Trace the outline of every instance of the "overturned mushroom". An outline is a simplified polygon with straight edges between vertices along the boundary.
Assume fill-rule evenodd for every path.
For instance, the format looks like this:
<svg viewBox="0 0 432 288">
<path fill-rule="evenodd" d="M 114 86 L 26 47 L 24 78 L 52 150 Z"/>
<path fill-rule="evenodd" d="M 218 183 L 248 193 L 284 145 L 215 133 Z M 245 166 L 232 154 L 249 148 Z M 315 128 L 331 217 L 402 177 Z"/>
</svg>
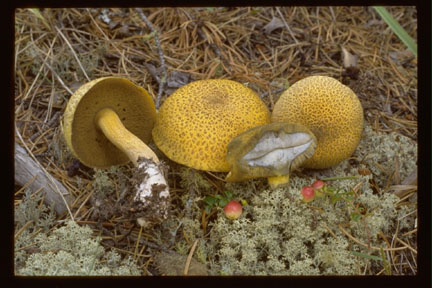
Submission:
<svg viewBox="0 0 432 288">
<path fill-rule="evenodd" d="M 68 103 L 64 115 L 63 130 L 66 141 L 71 151 L 81 162 L 90 167 L 101 168 L 133 162 L 143 181 L 138 185 L 134 200 L 140 203 L 142 210 L 152 211 L 137 220 L 141 226 L 145 226 L 153 222 L 158 222 L 166 218 L 169 204 L 169 189 L 165 178 L 162 172 L 158 157 L 145 143 L 151 140 L 151 133 L 156 116 L 156 110 L 152 99 L 144 89 L 123 78 L 111 77 L 107 77 L 94 80 L 82 86 L 73 94 Z"/>
<path fill-rule="evenodd" d="M 273 123 L 265 125 L 259 126 L 250 129 L 240 134 L 231 140 L 227 148 L 227 161 L 230 166 L 230 171 L 225 180 L 231 182 L 261 177 L 267 177 L 269 183 L 272 188 L 289 183 L 289 173 L 298 167 L 307 159 L 313 155 L 316 145 L 316 139 L 312 132 L 303 125 L 291 123 Z"/>
</svg>

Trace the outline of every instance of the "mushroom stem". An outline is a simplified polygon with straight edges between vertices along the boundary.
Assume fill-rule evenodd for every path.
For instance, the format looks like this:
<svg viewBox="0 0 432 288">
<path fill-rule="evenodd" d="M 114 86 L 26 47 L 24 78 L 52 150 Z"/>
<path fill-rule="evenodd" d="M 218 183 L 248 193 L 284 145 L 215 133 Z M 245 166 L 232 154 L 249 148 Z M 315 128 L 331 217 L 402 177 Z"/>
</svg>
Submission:
<svg viewBox="0 0 432 288">
<path fill-rule="evenodd" d="M 138 183 L 136 194 L 134 200 L 141 203 L 143 208 L 148 209 L 147 216 L 137 218 L 138 224 L 142 227 L 148 227 L 155 218 L 158 223 L 160 219 L 166 219 L 168 215 L 169 201 L 169 187 L 162 171 L 159 159 L 153 151 L 140 139 L 124 127 L 116 112 L 111 109 L 105 108 L 98 112 L 95 119 L 97 125 L 108 139 L 118 148 L 127 155 L 130 160 L 134 163 L 137 168 L 135 175 Z"/>
<path fill-rule="evenodd" d="M 290 179 L 289 175 L 290 174 L 286 175 L 270 177 L 267 178 L 269 184 L 272 189 L 277 188 L 277 187 L 285 185 L 289 183 L 289 179 Z"/>
<path fill-rule="evenodd" d="M 125 127 L 122 123 L 116 112 L 109 108 L 105 108 L 98 112 L 96 116 L 96 120 L 97 126 L 101 129 L 104 134 L 111 142 L 113 144 L 128 156 L 129 159 L 136 165 L 138 165 L 138 157 L 142 157 L 152 159 L 155 163 L 159 163 L 159 160 L 155 153 L 140 139 L 129 131 Z"/>
</svg>

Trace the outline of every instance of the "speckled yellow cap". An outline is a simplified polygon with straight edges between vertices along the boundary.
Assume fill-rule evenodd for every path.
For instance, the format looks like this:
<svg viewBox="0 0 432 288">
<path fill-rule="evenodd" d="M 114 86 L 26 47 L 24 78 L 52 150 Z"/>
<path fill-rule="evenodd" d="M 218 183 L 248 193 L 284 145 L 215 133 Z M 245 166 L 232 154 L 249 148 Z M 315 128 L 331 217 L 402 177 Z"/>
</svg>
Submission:
<svg viewBox="0 0 432 288">
<path fill-rule="evenodd" d="M 219 172 L 229 172 L 229 166 L 226 160 L 227 146 L 231 139 L 242 132 L 252 127 L 270 123 L 270 113 L 267 107 L 253 90 L 240 83 L 229 80 L 210 79 L 194 81 L 180 88 L 168 97 L 160 108 L 153 131 L 153 140 L 158 147 L 167 157 L 176 162 L 196 169 Z"/>
<path fill-rule="evenodd" d="M 320 169 L 327 168 L 337 164 L 346 159 L 351 155 L 359 144 L 363 128 L 363 108 L 358 98 L 352 90 L 335 79 L 327 76 L 310 76 L 299 81 L 294 84 L 283 93 L 275 105 L 272 114 L 272 122 L 285 122 L 298 123 L 307 127 L 313 132 L 317 139 L 317 147 L 313 156 L 302 164 L 303 167 Z"/>
</svg>

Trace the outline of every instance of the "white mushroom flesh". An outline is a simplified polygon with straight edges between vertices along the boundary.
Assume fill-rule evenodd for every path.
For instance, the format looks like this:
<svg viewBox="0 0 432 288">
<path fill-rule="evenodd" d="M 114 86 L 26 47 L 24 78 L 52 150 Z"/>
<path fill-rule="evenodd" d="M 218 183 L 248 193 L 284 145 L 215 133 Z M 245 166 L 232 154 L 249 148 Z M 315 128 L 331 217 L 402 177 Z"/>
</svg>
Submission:
<svg viewBox="0 0 432 288">
<path fill-rule="evenodd" d="M 304 132 L 288 133 L 282 131 L 278 133 L 274 132 L 267 132 L 258 142 L 253 149 L 246 154 L 243 158 L 248 164 L 249 166 L 254 167 L 256 166 L 274 168 L 282 167 L 290 164 L 291 162 L 308 149 L 314 140 L 309 134 Z"/>
</svg>

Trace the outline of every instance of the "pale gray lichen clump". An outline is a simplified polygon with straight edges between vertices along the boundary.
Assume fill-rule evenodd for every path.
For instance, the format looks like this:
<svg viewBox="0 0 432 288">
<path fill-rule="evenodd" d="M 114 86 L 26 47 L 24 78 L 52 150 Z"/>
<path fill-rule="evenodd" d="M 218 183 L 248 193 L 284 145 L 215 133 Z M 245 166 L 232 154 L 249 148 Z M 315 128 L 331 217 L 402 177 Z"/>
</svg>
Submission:
<svg viewBox="0 0 432 288">
<path fill-rule="evenodd" d="M 379 250 L 369 250 L 364 246 L 353 241 L 342 232 L 340 225 L 357 240 L 375 247 L 388 247 L 379 234 L 389 235 L 397 228 L 414 229 L 415 212 L 408 215 L 410 209 L 396 206 L 400 199 L 392 193 L 384 190 L 387 179 L 394 169 L 394 158 L 399 156 L 401 180 L 416 169 L 417 152 L 416 143 L 408 138 L 395 133 L 379 134 L 366 125 L 362 141 L 353 156 L 361 163 L 352 166 L 348 159 L 332 169 L 322 170 L 305 170 L 292 176 L 289 187 L 262 191 L 251 191 L 251 186 L 244 183 L 227 183 L 227 189 L 232 189 L 234 193 L 249 201 L 241 218 L 231 221 L 220 215 L 212 225 L 209 240 L 205 243 L 211 274 L 218 275 L 352 275 L 361 274 L 365 267 L 382 269 L 383 262 L 356 256 L 355 252 L 379 256 Z M 341 180 L 330 182 L 332 186 L 348 191 L 360 183 L 358 202 L 370 212 L 371 216 L 364 217 L 364 221 L 354 220 L 349 216 L 350 210 L 344 201 L 339 201 L 333 204 L 326 198 L 316 198 L 313 202 L 306 204 L 301 201 L 300 191 L 303 186 L 309 185 L 317 178 L 336 176 L 360 176 L 357 179 Z M 369 182 L 371 178 L 378 182 L 379 192 L 373 191 Z M 373 174 L 359 175 L 358 168 L 369 168 Z M 387 171 L 378 170 L 376 163 Z"/>
<path fill-rule="evenodd" d="M 16 270 L 16 275 L 30 275 L 39 276 L 46 275 L 67 276 L 112 275 L 141 275 L 140 269 L 133 261 L 130 257 L 122 260 L 120 255 L 114 251 L 105 251 L 104 247 L 100 244 L 100 238 L 92 238 L 92 230 L 87 226 L 80 226 L 71 220 L 66 225 L 56 229 L 50 234 L 40 233 L 33 239 L 40 252 L 29 255 L 25 261 L 24 265 Z"/>
</svg>

